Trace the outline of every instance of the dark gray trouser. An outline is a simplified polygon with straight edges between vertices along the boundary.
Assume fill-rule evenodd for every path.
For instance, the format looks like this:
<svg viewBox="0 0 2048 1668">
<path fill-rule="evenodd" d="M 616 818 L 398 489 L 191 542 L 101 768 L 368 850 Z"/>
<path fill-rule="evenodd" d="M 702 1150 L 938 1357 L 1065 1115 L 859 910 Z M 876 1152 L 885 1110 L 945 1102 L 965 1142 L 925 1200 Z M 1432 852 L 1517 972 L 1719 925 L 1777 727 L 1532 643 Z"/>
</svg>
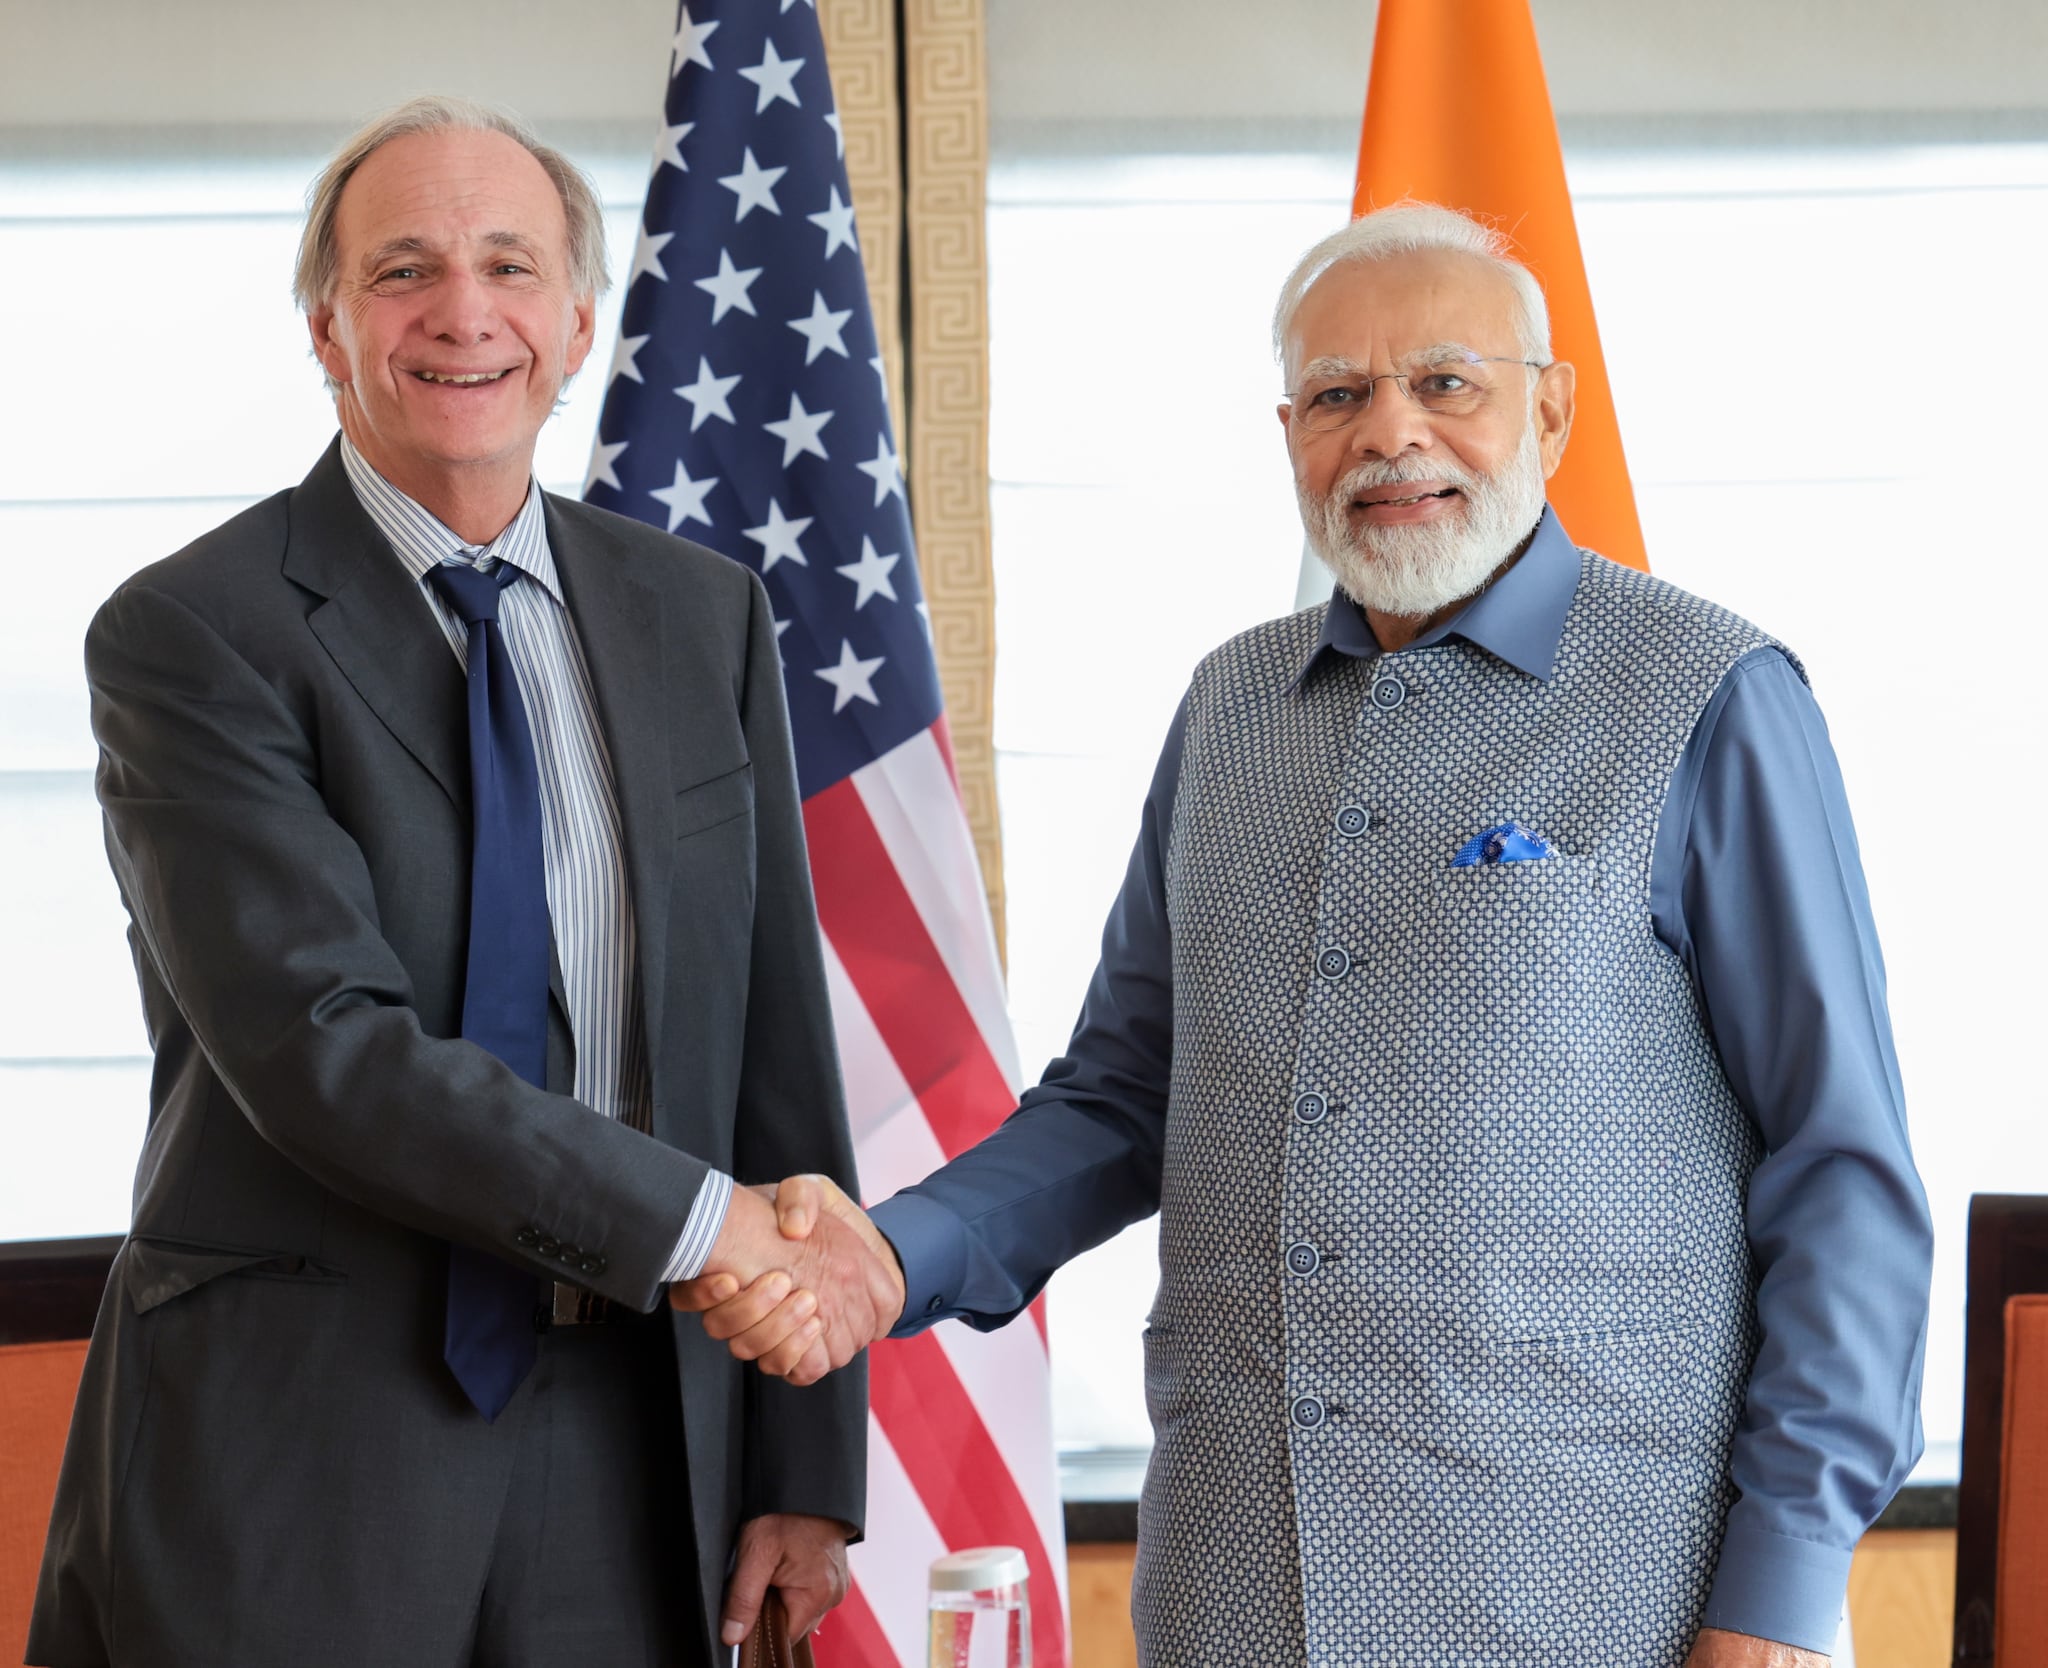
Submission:
<svg viewBox="0 0 2048 1668">
<path fill-rule="evenodd" d="M 518 1418 L 516 1457 L 486 1578 L 470 1668 L 710 1668 L 704 1652 L 672 1340 L 663 1316 L 643 1317 L 613 1308 L 613 1321 L 597 1326 L 555 1328 L 542 1338 L 536 1368 L 500 1421 Z"/>
</svg>

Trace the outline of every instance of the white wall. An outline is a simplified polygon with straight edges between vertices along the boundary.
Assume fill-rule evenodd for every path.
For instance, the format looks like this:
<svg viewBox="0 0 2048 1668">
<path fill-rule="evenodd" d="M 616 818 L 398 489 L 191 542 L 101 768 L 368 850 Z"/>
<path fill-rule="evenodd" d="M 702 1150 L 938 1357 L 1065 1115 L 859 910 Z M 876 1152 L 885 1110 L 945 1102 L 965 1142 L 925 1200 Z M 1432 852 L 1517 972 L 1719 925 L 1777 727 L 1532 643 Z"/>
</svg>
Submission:
<svg viewBox="0 0 2048 1668">
<path fill-rule="evenodd" d="M 661 85 L 673 0 L 493 0 L 359 0 L 345 7 L 291 0 L 0 0 L 0 132 L 110 126 L 300 124 L 342 129 L 368 111 L 422 89 L 457 90 L 510 103 L 541 123 L 646 123 Z M 1644 0 L 1533 0 L 1559 117 L 2039 111 L 2048 91 L 2048 6 L 2028 0 L 1718 0 L 1710 5 Z M 988 0 L 992 114 L 998 124 L 1356 120 L 1362 101 L 1376 8 L 1364 0 Z"/>
<path fill-rule="evenodd" d="M 363 115 L 421 91 L 451 91 L 510 104 L 540 124 L 624 121 L 644 127 L 652 121 L 666 80 L 665 45 L 673 29 L 674 0 L 493 0 L 488 4 L 430 0 L 352 0 L 347 6 L 292 0 L 0 0 L 0 127 L 21 129 L 306 124 L 348 131 Z"/>
</svg>

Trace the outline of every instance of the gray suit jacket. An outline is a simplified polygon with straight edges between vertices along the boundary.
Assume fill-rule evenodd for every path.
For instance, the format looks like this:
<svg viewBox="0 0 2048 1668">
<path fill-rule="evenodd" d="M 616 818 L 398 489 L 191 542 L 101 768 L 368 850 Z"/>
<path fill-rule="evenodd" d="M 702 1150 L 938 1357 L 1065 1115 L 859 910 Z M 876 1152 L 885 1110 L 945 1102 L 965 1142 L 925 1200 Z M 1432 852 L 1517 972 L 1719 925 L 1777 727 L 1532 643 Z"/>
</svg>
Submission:
<svg viewBox="0 0 2048 1668">
<path fill-rule="evenodd" d="M 156 1068 L 132 1219 L 95 1331 L 58 1492 L 30 1639 L 31 1660 L 49 1665 L 406 1662 L 413 1606 L 475 1602 L 507 1460 L 440 1360 L 447 1241 L 459 1241 L 645 1311 L 661 1303 L 660 1277 L 708 1164 L 750 1182 L 819 1169 L 854 1187 L 771 614 L 758 579 L 728 559 L 575 501 L 547 499 L 548 536 L 595 686 L 620 795 L 651 1057 L 653 1138 L 571 1101 L 569 1032 L 555 1011 L 547 1091 L 460 1039 L 470 819 L 463 679 L 428 606 L 358 504 L 332 447 L 306 479 L 127 581 L 96 616 L 85 644 L 109 852 L 126 906 Z M 716 1617 L 727 1551 L 742 1518 L 778 1510 L 862 1520 L 866 1383 L 858 1369 L 801 1392 L 741 1371 L 690 1317 L 672 1317 L 705 1615 Z M 574 1267 L 521 1246 L 533 1231 L 574 1252 Z"/>
</svg>

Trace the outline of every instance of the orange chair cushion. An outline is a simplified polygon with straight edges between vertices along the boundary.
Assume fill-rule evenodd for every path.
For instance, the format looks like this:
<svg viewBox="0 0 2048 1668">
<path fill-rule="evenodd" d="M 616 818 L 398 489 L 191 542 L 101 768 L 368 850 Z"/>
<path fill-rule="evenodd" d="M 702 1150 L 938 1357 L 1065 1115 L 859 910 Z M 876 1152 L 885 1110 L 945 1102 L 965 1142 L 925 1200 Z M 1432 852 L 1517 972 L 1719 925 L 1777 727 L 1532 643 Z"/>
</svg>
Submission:
<svg viewBox="0 0 2048 1668">
<path fill-rule="evenodd" d="M 0 1662 L 21 1662 L 25 1654 L 30 1612 L 55 1488 L 87 1347 L 86 1340 L 0 1346 Z"/>
<path fill-rule="evenodd" d="M 1995 1613 L 1995 1662 L 1998 1668 L 2037 1668 L 2048 1663 L 2048 1294 L 2022 1294 L 2008 1300 L 2005 1315 L 2006 1354 Z"/>
</svg>

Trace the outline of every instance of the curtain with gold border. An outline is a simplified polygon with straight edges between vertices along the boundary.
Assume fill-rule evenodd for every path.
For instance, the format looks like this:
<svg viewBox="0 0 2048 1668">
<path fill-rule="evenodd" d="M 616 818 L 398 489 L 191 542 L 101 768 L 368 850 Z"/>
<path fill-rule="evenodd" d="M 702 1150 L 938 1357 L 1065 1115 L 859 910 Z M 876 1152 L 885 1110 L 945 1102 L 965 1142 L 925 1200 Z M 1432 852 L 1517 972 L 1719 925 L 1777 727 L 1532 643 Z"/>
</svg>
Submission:
<svg viewBox="0 0 2048 1668">
<path fill-rule="evenodd" d="M 847 168 L 899 446 L 903 449 L 915 535 L 958 777 L 999 945 L 1004 942 L 1004 891 L 992 724 L 995 647 L 988 472 L 988 348 L 985 245 L 987 86 L 983 0 L 817 0 L 845 143 Z"/>
</svg>

